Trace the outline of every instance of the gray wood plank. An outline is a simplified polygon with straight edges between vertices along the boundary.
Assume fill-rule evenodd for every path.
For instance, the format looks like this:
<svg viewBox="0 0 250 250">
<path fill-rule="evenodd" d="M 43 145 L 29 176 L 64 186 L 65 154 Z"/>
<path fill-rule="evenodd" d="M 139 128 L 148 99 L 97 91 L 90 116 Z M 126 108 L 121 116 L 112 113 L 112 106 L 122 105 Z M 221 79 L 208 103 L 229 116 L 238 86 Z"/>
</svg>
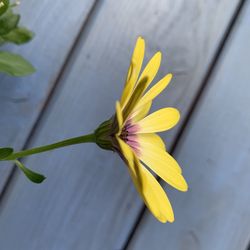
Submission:
<svg viewBox="0 0 250 250">
<path fill-rule="evenodd" d="M 179 107 L 184 117 L 201 82 L 238 1 L 210 1 L 205 4 L 197 0 L 188 1 L 151 1 L 127 0 L 121 1 L 110 0 L 100 3 L 87 30 L 66 70 L 61 82 L 29 146 L 44 144 L 57 140 L 90 132 L 101 122 L 113 113 L 115 100 L 119 98 L 135 40 L 138 35 L 143 35 L 147 42 L 147 59 L 154 54 L 158 49 L 162 50 L 164 55 L 159 77 L 163 76 L 167 71 L 176 73 L 172 84 L 156 103 L 155 107 L 170 105 Z M 0 247 L 7 247 L 11 249 L 106 249 L 121 249 L 142 205 L 127 172 L 126 168 L 118 156 L 109 152 L 102 151 L 94 145 L 79 145 L 71 148 L 31 157 L 24 163 L 43 172 L 48 178 L 43 185 L 34 186 L 18 173 L 11 183 L 2 202 L 0 217 Z M 177 130 L 164 136 L 170 147 Z"/>
<path fill-rule="evenodd" d="M 177 148 L 176 157 L 184 168 L 184 173 L 189 183 L 190 191 L 184 195 L 177 192 L 171 192 L 170 196 L 174 203 L 176 218 L 175 224 L 163 225 L 157 223 L 147 212 L 140 224 L 128 249 L 134 250 L 145 249 L 173 249 L 177 250 L 181 249 L 190 250 L 198 249 L 209 250 L 220 250 L 224 249 L 231 250 L 246 250 L 250 237 L 250 197 L 249 193 L 250 183 L 250 115 L 249 111 L 250 101 L 250 73 L 249 69 L 250 57 L 250 32 L 249 28 L 250 22 L 250 2 L 248 1 L 240 17 L 213 75 L 205 95 L 198 104 L 197 108 Z"/>
<path fill-rule="evenodd" d="M 77 35 L 95 0 L 88 0 L 80 1 L 76 0 L 72 1 L 58 0 L 52 2 L 51 1 L 22 1 L 19 11 L 22 16 L 21 22 L 36 33 L 35 39 L 28 44 L 20 47 L 14 46 L 7 46 L 4 48 L 21 54 L 27 58 L 34 64 L 37 69 L 37 73 L 29 77 L 21 78 L 14 78 L 0 75 L 0 129 L 3 133 L 0 136 L 0 146 L 11 146 L 17 149 L 21 149 L 44 104 L 49 93 L 53 86 L 63 64 L 75 40 Z M 0 194 L 11 169 L 9 164 L 1 164 L 0 173 Z"/>
</svg>

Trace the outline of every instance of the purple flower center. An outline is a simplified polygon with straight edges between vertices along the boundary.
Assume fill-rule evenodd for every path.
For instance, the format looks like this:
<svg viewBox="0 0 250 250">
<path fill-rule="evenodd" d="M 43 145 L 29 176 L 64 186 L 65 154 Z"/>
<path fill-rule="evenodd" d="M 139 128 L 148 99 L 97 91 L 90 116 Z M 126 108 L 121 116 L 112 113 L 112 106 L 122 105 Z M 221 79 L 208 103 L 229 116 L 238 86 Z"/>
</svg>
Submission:
<svg viewBox="0 0 250 250">
<path fill-rule="evenodd" d="M 132 122 L 128 121 L 123 128 L 121 133 L 120 138 L 128 144 L 134 151 L 137 155 L 140 154 L 140 145 L 138 141 L 136 132 L 140 131 L 139 130 L 139 126 L 131 123 Z"/>
</svg>

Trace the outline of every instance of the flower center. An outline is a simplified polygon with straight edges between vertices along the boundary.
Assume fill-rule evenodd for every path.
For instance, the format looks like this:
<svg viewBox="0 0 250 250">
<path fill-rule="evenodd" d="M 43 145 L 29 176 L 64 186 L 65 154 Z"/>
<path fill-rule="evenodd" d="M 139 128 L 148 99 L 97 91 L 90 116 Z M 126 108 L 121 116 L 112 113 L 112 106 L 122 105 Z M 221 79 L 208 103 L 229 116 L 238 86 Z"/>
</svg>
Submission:
<svg viewBox="0 0 250 250">
<path fill-rule="evenodd" d="M 120 133 L 120 138 L 130 146 L 138 156 L 139 152 L 140 154 L 140 145 L 138 141 L 138 137 L 136 133 L 138 130 L 138 126 L 128 121 L 123 128 L 121 134 Z"/>
</svg>

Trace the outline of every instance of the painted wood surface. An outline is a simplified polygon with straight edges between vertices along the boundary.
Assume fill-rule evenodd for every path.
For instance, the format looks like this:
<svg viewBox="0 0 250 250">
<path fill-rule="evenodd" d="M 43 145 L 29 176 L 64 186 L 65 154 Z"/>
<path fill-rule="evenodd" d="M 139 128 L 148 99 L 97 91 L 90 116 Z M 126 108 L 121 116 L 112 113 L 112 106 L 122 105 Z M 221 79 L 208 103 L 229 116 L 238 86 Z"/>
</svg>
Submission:
<svg viewBox="0 0 250 250">
<path fill-rule="evenodd" d="M 18 12 L 22 14 L 21 22 L 36 33 L 35 39 L 28 44 L 20 47 L 14 46 L 6 46 L 6 48 L 14 52 L 19 53 L 30 60 L 38 70 L 33 76 L 21 78 L 16 78 L 0 75 L 0 128 L 1 132 L 0 139 L 0 146 L 10 146 L 18 149 L 22 148 L 39 114 L 45 103 L 50 92 L 53 87 L 62 67 L 93 4 L 94 0 L 75 1 L 55 0 L 52 5 L 50 1 L 22 1 Z M 0 193 L 11 170 L 10 164 L 1 164 L 0 171 Z"/>
<path fill-rule="evenodd" d="M 129 248 L 132 250 L 143 249 L 147 250 L 158 249 L 213 250 L 245 250 L 249 242 L 250 230 L 250 196 L 249 192 L 250 186 L 250 114 L 249 110 L 250 102 L 250 88 L 249 83 L 250 75 L 249 66 L 250 50 L 249 46 L 250 40 L 250 5 L 248 1 L 224 50 L 218 66 L 213 74 L 206 93 L 199 103 L 177 149 L 176 156 L 184 168 L 184 173 L 189 183 L 190 190 L 184 195 L 171 191 L 170 196 L 174 202 L 176 220 L 175 224 L 162 225 L 158 223 L 147 213 L 144 217 L 134 236 Z"/>
<path fill-rule="evenodd" d="M 33 136 L 29 146 L 45 144 L 68 137 L 90 132 L 100 123 L 114 112 L 114 102 L 119 98 L 135 40 L 138 35 L 144 36 L 147 42 L 147 59 L 160 49 L 164 55 L 159 77 L 168 72 L 175 73 L 175 79 L 166 92 L 159 98 L 154 107 L 171 105 L 180 109 L 184 118 L 200 85 L 223 34 L 236 7 L 238 1 L 216 1 L 202 2 L 197 0 L 187 1 L 123 1 L 108 0 L 99 2 L 79 43 L 61 78 L 59 85 L 48 106 Z M 142 205 L 122 161 L 114 154 L 100 150 L 94 145 L 80 145 L 28 158 L 25 164 L 44 173 L 48 178 L 44 184 L 35 186 L 27 181 L 18 171 L 5 193 L 1 203 L 0 220 L 0 246 L 7 246 L 11 249 L 109 249 L 121 249 L 137 217 Z M 164 136 L 170 148 L 178 129 Z M 174 201 L 174 207 L 179 206 Z"/>
</svg>

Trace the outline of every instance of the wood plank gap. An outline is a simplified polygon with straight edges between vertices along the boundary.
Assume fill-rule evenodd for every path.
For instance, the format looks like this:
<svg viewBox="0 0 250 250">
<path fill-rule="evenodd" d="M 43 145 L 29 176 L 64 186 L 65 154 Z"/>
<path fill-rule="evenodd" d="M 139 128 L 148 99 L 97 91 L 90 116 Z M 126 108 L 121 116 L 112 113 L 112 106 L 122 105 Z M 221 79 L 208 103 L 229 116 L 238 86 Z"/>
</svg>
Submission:
<svg viewBox="0 0 250 250">
<path fill-rule="evenodd" d="M 43 116 L 46 111 L 52 97 L 56 91 L 56 90 L 60 84 L 59 84 L 64 74 L 64 72 L 72 58 L 77 47 L 82 38 L 85 34 L 85 29 L 91 22 L 92 16 L 95 17 L 96 15 L 95 16 L 96 9 L 99 9 L 98 2 L 101 2 L 97 0 L 95 0 L 90 9 L 79 30 L 79 32 L 75 40 L 66 56 L 66 58 L 55 81 L 53 86 L 50 91 L 38 116 L 32 127 L 22 148 L 22 150 L 24 150 L 28 148 L 30 144 L 30 142 Z M 2 192 L 0 192 L 0 207 L 4 196 L 6 194 L 8 187 L 12 180 L 14 176 L 16 171 L 16 167 L 13 165 L 10 173 L 3 186 Z"/>
<path fill-rule="evenodd" d="M 232 32 L 240 15 L 247 0 L 241 0 L 236 8 L 221 40 L 217 48 L 206 73 L 198 90 L 192 102 L 185 118 L 183 124 L 180 128 L 173 141 L 174 142 L 169 151 L 171 155 L 174 153 L 183 134 L 187 125 L 192 117 L 192 114 L 196 107 L 199 101 L 202 97 L 206 90 L 209 81 L 211 76 L 219 61 L 221 55 L 230 36 L 234 32 Z M 136 231 L 144 215 L 146 210 L 146 206 L 142 205 L 141 211 L 139 213 L 134 225 L 133 225 L 123 248 L 122 249 L 126 250 L 129 246 L 134 234 Z M 250 250 L 250 242 L 247 249 Z M 160 179 L 157 175 L 158 182 Z"/>
</svg>

